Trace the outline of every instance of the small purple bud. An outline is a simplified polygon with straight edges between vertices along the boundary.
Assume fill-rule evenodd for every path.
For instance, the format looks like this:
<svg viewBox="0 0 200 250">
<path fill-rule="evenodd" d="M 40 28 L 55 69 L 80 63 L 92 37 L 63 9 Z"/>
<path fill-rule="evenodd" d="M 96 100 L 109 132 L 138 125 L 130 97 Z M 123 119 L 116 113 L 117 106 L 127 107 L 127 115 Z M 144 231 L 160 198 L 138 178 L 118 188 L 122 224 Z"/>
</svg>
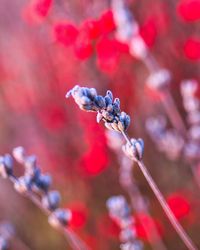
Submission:
<svg viewBox="0 0 200 250">
<path fill-rule="evenodd" d="M 56 209 L 57 208 L 58 208 L 61 198 L 60 193 L 57 191 L 49 191 L 47 195 L 43 196 L 42 201 L 43 206 L 48 209 L 52 211 Z"/>
</svg>

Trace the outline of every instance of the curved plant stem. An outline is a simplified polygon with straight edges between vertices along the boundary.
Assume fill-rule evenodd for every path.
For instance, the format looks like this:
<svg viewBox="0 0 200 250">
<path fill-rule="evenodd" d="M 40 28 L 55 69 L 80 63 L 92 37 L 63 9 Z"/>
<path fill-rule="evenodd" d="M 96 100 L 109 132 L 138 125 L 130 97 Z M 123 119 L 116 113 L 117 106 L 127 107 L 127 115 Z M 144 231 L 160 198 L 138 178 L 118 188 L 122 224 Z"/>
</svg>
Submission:
<svg viewBox="0 0 200 250">
<path fill-rule="evenodd" d="M 197 248 L 189 237 L 186 233 L 183 228 L 177 220 L 167 203 L 164 197 L 157 186 L 143 162 L 137 159 L 133 159 L 138 165 L 140 169 L 148 183 L 155 195 L 164 211 L 170 222 L 179 236 L 182 240 L 186 247 L 190 250 L 197 250 Z M 128 143 L 131 144 L 131 142 L 128 136 L 125 132 L 122 132 L 122 134 Z"/>
<path fill-rule="evenodd" d="M 173 98 L 169 90 L 167 89 L 163 92 L 164 94 L 164 98 L 161 98 L 161 101 L 164 108 L 172 124 L 182 135 L 185 138 L 187 134 L 187 130 L 185 126 L 184 122 L 177 108 Z"/>
<path fill-rule="evenodd" d="M 145 201 L 136 183 L 132 174 L 132 170 L 133 164 L 126 156 L 119 154 L 120 170 L 120 177 L 124 172 L 128 173 L 129 177 L 129 181 L 123 181 L 123 178 L 120 178 L 120 183 L 123 188 L 128 194 L 130 198 L 132 207 L 135 211 L 137 214 L 143 213 L 149 216 L 150 216 L 150 213 Z M 149 242 L 153 250 L 166 250 L 166 248 L 158 232 L 155 224 L 153 220 L 152 221 L 151 228 L 151 232 L 149 232 L 148 227 L 147 229 L 146 223 L 143 219 L 139 217 L 140 222 L 143 227 L 146 234 Z M 126 162 L 123 161 L 126 160 Z M 127 166 L 128 163 L 128 168 Z"/>
<path fill-rule="evenodd" d="M 61 226 L 55 228 L 62 233 L 64 235 L 68 242 L 70 246 L 73 250 L 90 250 L 90 249 L 86 244 L 85 242 L 81 240 L 77 234 L 67 227 Z M 42 204 L 40 200 L 33 192 L 29 191 L 24 196 L 34 203 L 45 215 L 49 216 L 51 213 L 51 211 L 45 208 Z M 9 178 L 12 183 L 15 184 L 17 181 L 17 177 L 13 176 L 10 176 Z"/>
</svg>

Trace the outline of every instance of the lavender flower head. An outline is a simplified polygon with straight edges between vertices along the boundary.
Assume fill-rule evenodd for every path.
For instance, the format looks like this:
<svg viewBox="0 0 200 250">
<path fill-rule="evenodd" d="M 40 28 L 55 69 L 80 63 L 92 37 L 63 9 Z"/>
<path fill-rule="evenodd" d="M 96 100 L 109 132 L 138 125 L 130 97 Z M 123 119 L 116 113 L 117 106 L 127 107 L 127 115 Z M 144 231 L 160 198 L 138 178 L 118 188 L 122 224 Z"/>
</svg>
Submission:
<svg viewBox="0 0 200 250">
<path fill-rule="evenodd" d="M 123 132 L 127 130 L 127 129 L 130 124 L 130 117 L 125 112 L 121 112 L 120 107 L 120 102 L 119 98 L 117 98 L 113 99 L 113 95 L 111 91 L 109 90 L 107 91 L 105 96 L 98 95 L 96 89 L 93 88 L 81 87 L 77 85 L 69 91 L 66 95 L 66 98 L 72 96 L 77 104 L 78 104 L 79 108 L 85 111 L 92 112 L 97 112 L 97 120 L 98 124 L 102 119 L 105 123 L 105 126 L 109 129 L 114 130 L 119 132 Z"/>
</svg>

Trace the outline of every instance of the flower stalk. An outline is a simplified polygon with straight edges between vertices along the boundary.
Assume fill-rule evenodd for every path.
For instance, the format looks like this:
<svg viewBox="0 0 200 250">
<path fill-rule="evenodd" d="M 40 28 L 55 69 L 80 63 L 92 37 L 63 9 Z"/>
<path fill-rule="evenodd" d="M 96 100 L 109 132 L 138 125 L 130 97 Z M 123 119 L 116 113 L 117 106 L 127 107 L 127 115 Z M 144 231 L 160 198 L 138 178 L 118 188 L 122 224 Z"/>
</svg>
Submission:
<svg viewBox="0 0 200 250">
<path fill-rule="evenodd" d="M 108 91 L 104 97 L 97 94 L 97 91 L 93 88 L 81 87 L 77 85 L 72 89 L 68 92 L 66 96 L 67 98 L 71 96 L 73 97 L 75 101 L 82 110 L 89 112 L 97 112 L 97 122 L 102 120 L 107 128 L 121 133 L 125 139 L 127 143 L 122 148 L 125 154 L 131 159 L 138 164 L 139 167 L 149 185 L 154 193 L 167 217 L 177 233 L 182 240 L 186 247 L 190 250 L 197 250 L 197 248 L 177 220 L 174 215 L 164 198 L 164 197 L 157 186 L 143 162 L 142 159 L 144 151 L 144 143 L 142 139 L 130 139 L 126 131 L 130 124 L 130 117 L 125 112 L 121 112 L 120 107 L 120 100 L 117 98 L 113 99 L 112 91 Z"/>
</svg>

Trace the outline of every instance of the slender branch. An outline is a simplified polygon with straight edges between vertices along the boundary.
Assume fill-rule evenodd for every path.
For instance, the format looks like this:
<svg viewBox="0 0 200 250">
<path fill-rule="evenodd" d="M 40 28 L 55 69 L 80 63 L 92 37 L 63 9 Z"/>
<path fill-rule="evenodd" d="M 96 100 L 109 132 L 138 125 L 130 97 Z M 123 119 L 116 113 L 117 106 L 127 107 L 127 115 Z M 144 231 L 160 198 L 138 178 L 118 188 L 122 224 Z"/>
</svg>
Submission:
<svg viewBox="0 0 200 250">
<path fill-rule="evenodd" d="M 64 235 L 68 242 L 70 246 L 73 250 L 87 250 L 91 249 L 86 245 L 86 243 L 79 238 L 77 234 L 76 234 L 70 229 L 61 225 L 57 226 L 56 229 Z M 36 197 L 32 191 L 29 191 L 25 193 L 24 196 L 34 203 L 44 214 L 48 216 L 51 215 L 51 211 L 43 206 L 40 200 Z M 10 177 L 9 175 L 9 180 L 14 184 L 16 184 L 18 179 L 18 178 L 13 175 L 11 175 Z"/>
<path fill-rule="evenodd" d="M 187 134 L 187 130 L 186 128 L 183 120 L 177 108 L 173 98 L 169 90 L 167 88 L 164 92 L 164 98 L 161 98 L 161 100 L 163 107 L 164 107 L 167 114 L 172 124 L 177 130 L 178 131 L 179 131 L 185 138 Z"/>
<path fill-rule="evenodd" d="M 131 170 L 133 165 L 130 161 L 131 167 L 128 171 L 127 168 L 123 163 L 123 159 L 124 159 L 131 161 L 126 157 L 125 159 L 125 156 L 120 156 L 118 161 L 122 161 L 120 169 L 120 174 L 121 176 L 124 172 L 125 171 L 130 173 L 128 173 L 130 180 L 129 182 L 128 180 L 129 185 L 128 183 L 124 181 L 120 180 L 121 185 L 128 194 L 130 198 L 133 209 L 138 213 L 143 212 L 148 215 L 150 216 L 147 206 L 143 197 L 137 185 L 135 183 L 134 185 L 134 180 L 133 176 L 129 170 Z M 139 218 L 140 223 L 143 227 L 146 234 L 149 242 L 154 250 L 166 250 L 166 248 L 158 232 L 155 224 L 153 220 L 152 219 L 151 231 L 150 233 L 144 221 L 145 220 Z M 128 163 L 127 161 L 126 164 Z"/>
<path fill-rule="evenodd" d="M 197 248 L 189 237 L 186 233 L 183 228 L 180 224 L 176 218 L 165 200 L 164 196 L 162 194 L 151 176 L 148 170 L 142 161 L 135 158 L 134 161 L 136 161 L 140 169 L 148 183 L 155 195 L 164 211 L 170 222 L 179 236 L 182 240 L 186 246 L 189 250 L 197 250 Z M 128 144 L 129 143 L 131 146 L 131 142 L 128 136 L 124 131 L 121 132 Z"/>
</svg>

